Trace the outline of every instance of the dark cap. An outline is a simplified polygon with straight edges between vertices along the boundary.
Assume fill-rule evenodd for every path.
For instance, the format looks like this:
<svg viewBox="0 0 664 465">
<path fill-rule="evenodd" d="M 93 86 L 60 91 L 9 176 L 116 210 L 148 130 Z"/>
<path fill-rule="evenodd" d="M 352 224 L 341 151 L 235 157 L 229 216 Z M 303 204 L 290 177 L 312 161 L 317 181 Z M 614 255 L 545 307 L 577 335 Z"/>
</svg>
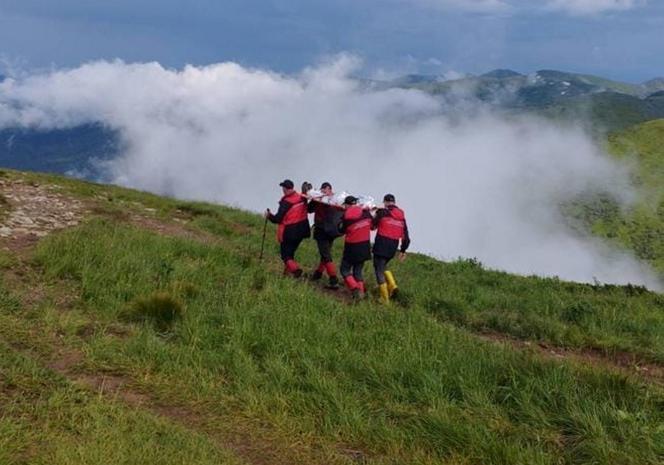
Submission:
<svg viewBox="0 0 664 465">
<path fill-rule="evenodd" d="M 358 199 L 355 197 L 351 195 L 348 196 L 344 198 L 344 204 L 349 205 L 353 205 L 357 203 Z"/>
<path fill-rule="evenodd" d="M 385 196 L 383 198 L 383 202 L 395 202 L 395 196 L 392 194 L 385 194 Z"/>
<path fill-rule="evenodd" d="M 292 180 L 287 179 L 285 180 L 278 185 L 280 186 L 288 189 L 292 189 L 294 188 L 294 184 Z"/>
<path fill-rule="evenodd" d="M 320 189 L 331 188 L 332 188 L 332 185 L 328 182 L 323 182 L 321 185 Z"/>
</svg>

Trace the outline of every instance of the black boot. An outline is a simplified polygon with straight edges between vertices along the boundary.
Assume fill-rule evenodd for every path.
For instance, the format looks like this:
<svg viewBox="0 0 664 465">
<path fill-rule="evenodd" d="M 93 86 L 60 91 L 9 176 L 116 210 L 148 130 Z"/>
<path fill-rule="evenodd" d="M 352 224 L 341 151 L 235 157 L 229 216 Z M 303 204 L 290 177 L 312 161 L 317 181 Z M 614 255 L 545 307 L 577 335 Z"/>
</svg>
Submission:
<svg viewBox="0 0 664 465">
<path fill-rule="evenodd" d="M 327 286 L 325 287 L 328 289 L 335 290 L 339 289 L 339 282 L 337 276 L 332 276 L 329 278 L 329 282 Z"/>
<path fill-rule="evenodd" d="M 315 270 L 317 271 L 314 271 L 310 279 L 312 280 L 310 281 L 319 281 L 322 277 L 323 273 L 321 271 Z"/>
</svg>

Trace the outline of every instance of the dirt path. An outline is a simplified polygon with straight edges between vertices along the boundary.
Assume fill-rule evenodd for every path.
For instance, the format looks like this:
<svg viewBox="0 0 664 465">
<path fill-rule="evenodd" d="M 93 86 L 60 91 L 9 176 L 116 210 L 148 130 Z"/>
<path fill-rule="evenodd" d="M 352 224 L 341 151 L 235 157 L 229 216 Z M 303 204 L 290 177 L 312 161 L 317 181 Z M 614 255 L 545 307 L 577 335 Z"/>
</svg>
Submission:
<svg viewBox="0 0 664 465">
<path fill-rule="evenodd" d="M 544 359 L 562 361 L 568 361 L 583 365 L 602 368 L 606 370 L 616 372 L 653 383 L 664 385 L 664 365 L 644 361 L 634 354 L 626 352 L 617 352 L 613 353 L 599 349 L 569 349 L 550 345 L 545 343 L 520 340 L 501 333 L 490 332 L 492 333 L 471 333 L 476 337 L 490 343 L 510 347 L 517 350 L 523 350 L 531 352 Z"/>
<path fill-rule="evenodd" d="M 79 200 L 63 194 L 57 186 L 53 185 L 44 186 L 18 179 L 0 179 L 0 193 L 10 211 L 0 219 L 0 238 L 10 239 L 20 247 L 25 243 L 29 244 L 53 231 L 77 225 L 85 214 L 84 204 Z"/>
<path fill-rule="evenodd" d="M 141 409 L 191 430 L 204 435 L 222 449 L 230 451 L 244 462 L 254 465 L 275 465 L 288 464 L 298 465 L 330 463 L 343 463 L 304 444 L 290 444 L 273 439 L 269 427 L 262 427 L 248 420 L 243 421 L 235 418 L 214 417 L 185 405 L 166 404 L 138 388 L 131 377 L 114 373 L 89 373 L 81 369 L 85 356 L 81 351 L 61 348 L 44 364 L 76 385 L 100 395 L 112 401 L 118 401 L 134 409 Z"/>
</svg>

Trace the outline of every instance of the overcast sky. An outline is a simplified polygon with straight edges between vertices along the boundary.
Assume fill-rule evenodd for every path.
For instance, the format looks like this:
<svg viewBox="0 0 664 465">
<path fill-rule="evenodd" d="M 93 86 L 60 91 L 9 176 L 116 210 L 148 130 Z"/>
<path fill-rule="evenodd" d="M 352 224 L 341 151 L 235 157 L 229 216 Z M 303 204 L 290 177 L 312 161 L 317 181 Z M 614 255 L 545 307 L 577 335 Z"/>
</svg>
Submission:
<svg viewBox="0 0 664 465">
<path fill-rule="evenodd" d="M 166 66 L 179 68 L 186 64 L 198 65 L 232 60 L 247 66 L 266 67 L 283 72 L 293 72 L 317 63 L 326 56 L 344 52 L 357 54 L 365 60 L 365 75 L 390 75 L 412 73 L 442 74 L 452 72 L 480 73 L 496 68 L 511 68 L 523 73 L 541 69 L 555 69 L 596 74 L 611 78 L 637 82 L 664 75 L 664 1 L 658 0 L 257 0 L 57 0 L 0 0 L 0 70 L 30 70 L 54 67 L 72 67 L 91 60 L 119 58 L 126 61 L 158 61 Z"/>
</svg>

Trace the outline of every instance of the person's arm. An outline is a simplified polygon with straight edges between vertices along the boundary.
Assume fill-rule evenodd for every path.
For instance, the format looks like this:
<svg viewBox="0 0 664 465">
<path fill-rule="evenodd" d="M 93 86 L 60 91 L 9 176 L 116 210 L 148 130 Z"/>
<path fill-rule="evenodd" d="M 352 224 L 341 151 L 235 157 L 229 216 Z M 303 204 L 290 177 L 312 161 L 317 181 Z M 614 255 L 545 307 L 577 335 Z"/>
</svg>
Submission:
<svg viewBox="0 0 664 465">
<path fill-rule="evenodd" d="M 400 250 L 402 254 L 405 254 L 410 244 L 410 240 L 409 233 L 406 221 L 404 219 L 404 228 L 403 237 L 401 241 L 401 246 Z"/>
<path fill-rule="evenodd" d="M 373 230 L 377 229 L 380 221 L 386 214 L 386 210 L 382 208 L 377 210 L 375 216 L 373 217 L 372 224 L 372 230 Z"/>
<path fill-rule="evenodd" d="M 269 213 L 268 220 L 273 223 L 277 224 L 281 223 L 285 215 L 291 207 L 291 204 L 284 200 L 279 201 L 279 208 L 276 214 Z"/>
<path fill-rule="evenodd" d="M 346 229 L 350 224 L 350 223 L 344 216 L 339 223 L 338 226 L 339 233 L 344 234 L 345 234 L 346 230 Z"/>
</svg>

